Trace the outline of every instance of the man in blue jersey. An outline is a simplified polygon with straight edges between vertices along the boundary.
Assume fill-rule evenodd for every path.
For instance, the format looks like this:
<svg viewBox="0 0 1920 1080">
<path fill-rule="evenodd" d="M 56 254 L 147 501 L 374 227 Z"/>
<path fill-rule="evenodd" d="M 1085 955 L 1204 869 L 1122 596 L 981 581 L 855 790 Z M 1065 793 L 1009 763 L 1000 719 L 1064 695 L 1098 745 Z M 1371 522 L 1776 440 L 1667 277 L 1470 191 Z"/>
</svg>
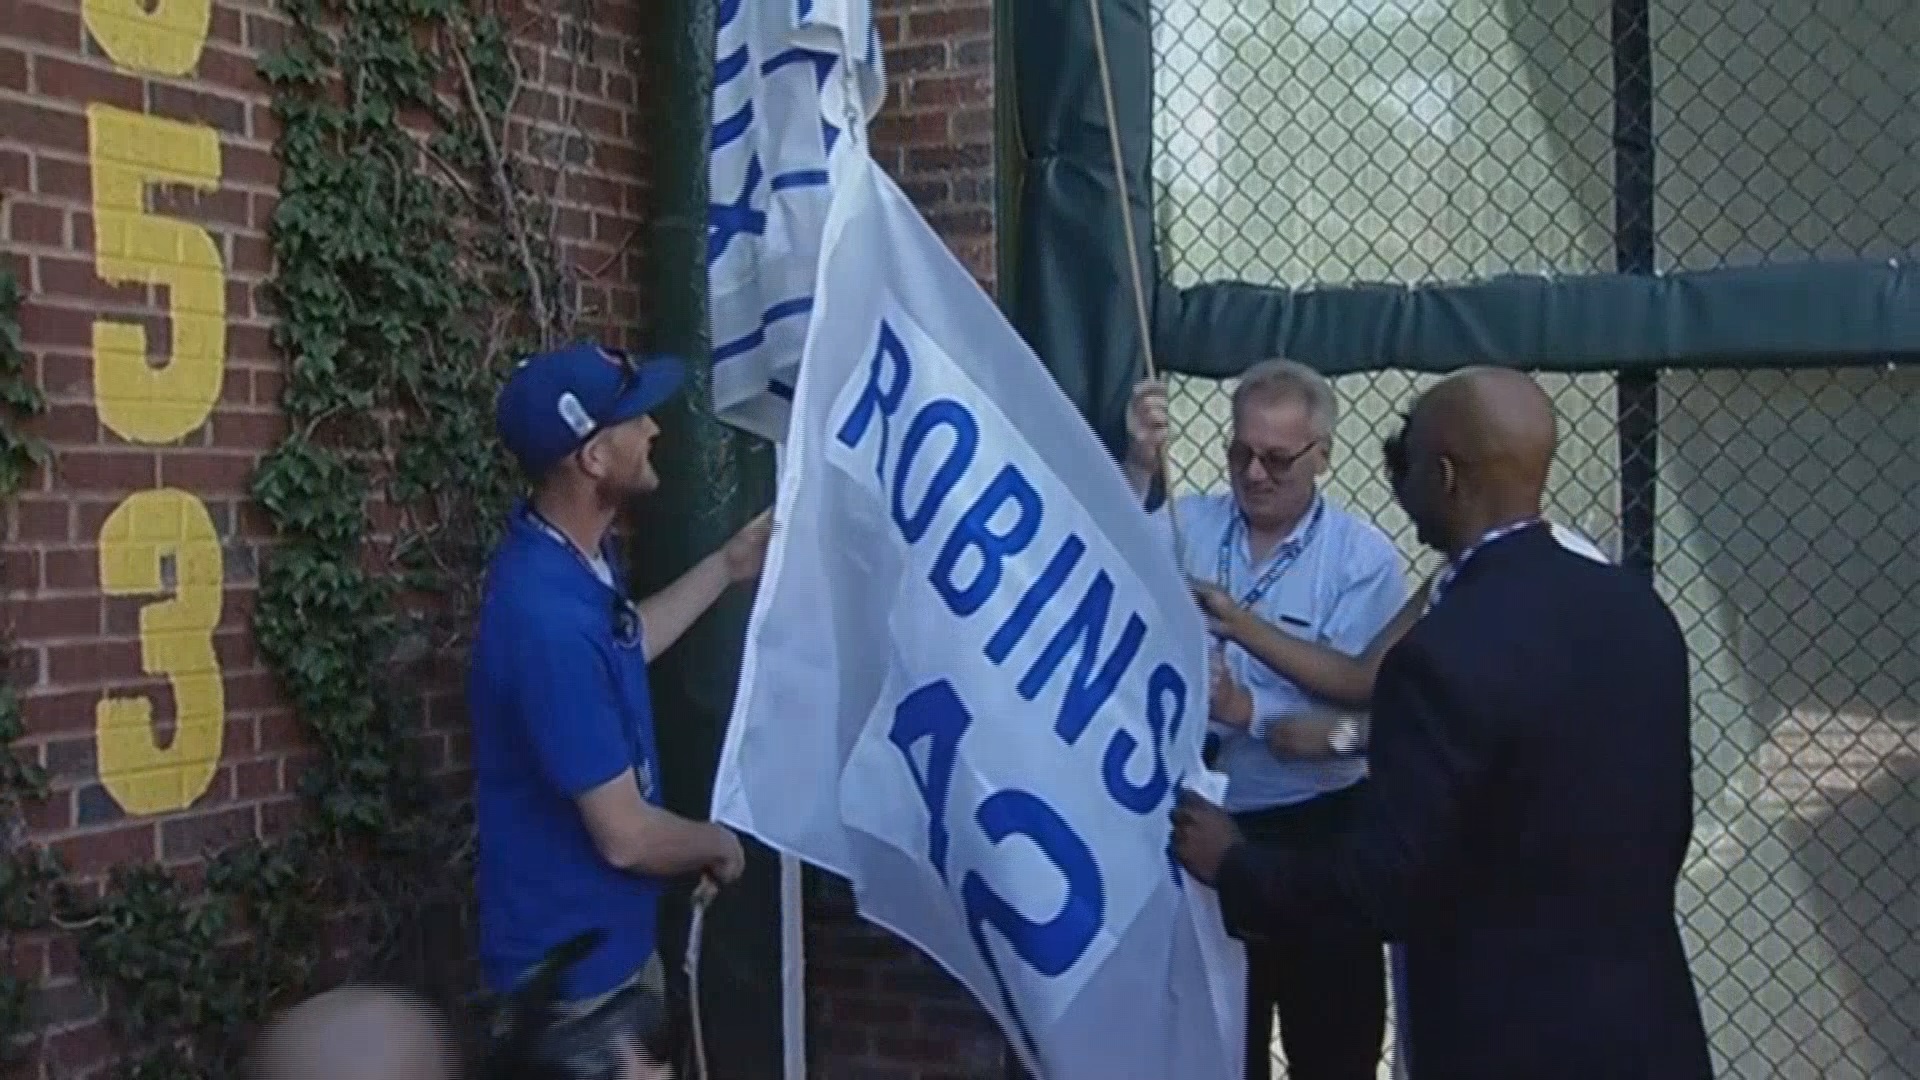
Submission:
<svg viewBox="0 0 1920 1080">
<path fill-rule="evenodd" d="M 634 602 L 607 539 L 621 508 L 659 485 L 648 456 L 658 428 L 649 414 L 679 391 L 685 368 L 673 358 L 640 359 L 586 343 L 531 357 L 511 375 L 497 403 L 497 432 L 533 487 L 530 498 L 514 508 L 489 568 L 467 683 L 475 768 L 481 961 L 490 990 L 501 994 L 514 989 L 543 958 L 583 934 L 598 934 L 598 942 L 561 977 L 557 1022 L 546 1029 L 548 1065 L 579 1080 L 639 1080 L 666 1075 L 661 1048 L 648 1045 L 664 1012 L 662 970 L 656 951 L 656 907 L 666 881 L 695 874 L 730 883 L 744 868 L 742 846 L 729 829 L 680 817 L 662 808 L 647 667 L 731 586 L 759 576 L 771 525 L 765 514 L 667 588 Z"/>
</svg>

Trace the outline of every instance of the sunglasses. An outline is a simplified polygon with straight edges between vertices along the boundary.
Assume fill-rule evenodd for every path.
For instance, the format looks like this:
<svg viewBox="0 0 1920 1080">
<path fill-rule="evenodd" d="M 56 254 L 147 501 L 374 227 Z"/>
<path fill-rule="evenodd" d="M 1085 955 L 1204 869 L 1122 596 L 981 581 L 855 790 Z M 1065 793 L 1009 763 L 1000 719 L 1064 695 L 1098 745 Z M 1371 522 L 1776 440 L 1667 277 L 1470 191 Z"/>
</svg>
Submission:
<svg viewBox="0 0 1920 1080">
<path fill-rule="evenodd" d="M 640 376 L 640 362 L 636 357 L 623 351 L 617 351 L 603 346 L 598 348 L 599 355 L 609 363 L 619 368 L 621 375 L 613 398 L 616 402 L 627 395 L 636 386 Z M 579 438 L 580 449 L 604 430 L 606 425 L 589 411 L 581 410 L 589 423 Z"/>
<path fill-rule="evenodd" d="M 1270 477 L 1279 477 L 1292 469 L 1294 465 L 1319 446 L 1319 440 L 1314 440 L 1297 450 L 1290 453 L 1278 450 L 1258 451 L 1238 440 L 1229 440 L 1227 447 L 1227 460 L 1232 471 L 1236 474 L 1243 473 L 1249 464 L 1258 459 L 1265 474 Z"/>
</svg>

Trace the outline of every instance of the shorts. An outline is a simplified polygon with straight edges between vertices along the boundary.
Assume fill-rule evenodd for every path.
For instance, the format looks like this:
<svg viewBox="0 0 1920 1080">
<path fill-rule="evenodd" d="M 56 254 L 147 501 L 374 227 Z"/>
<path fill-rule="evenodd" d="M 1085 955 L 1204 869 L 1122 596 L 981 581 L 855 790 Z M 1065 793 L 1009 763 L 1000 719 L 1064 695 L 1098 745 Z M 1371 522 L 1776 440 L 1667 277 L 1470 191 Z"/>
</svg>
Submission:
<svg viewBox="0 0 1920 1080">
<path fill-rule="evenodd" d="M 614 990 L 588 998 L 554 1003 L 525 1049 L 528 1059 L 518 1063 L 518 1071 L 525 1080 L 618 1080 L 629 1050 L 637 1049 L 644 1064 L 671 1063 L 677 1051 L 678 1023 L 667 1001 L 663 967 L 656 953 L 641 969 Z"/>
</svg>

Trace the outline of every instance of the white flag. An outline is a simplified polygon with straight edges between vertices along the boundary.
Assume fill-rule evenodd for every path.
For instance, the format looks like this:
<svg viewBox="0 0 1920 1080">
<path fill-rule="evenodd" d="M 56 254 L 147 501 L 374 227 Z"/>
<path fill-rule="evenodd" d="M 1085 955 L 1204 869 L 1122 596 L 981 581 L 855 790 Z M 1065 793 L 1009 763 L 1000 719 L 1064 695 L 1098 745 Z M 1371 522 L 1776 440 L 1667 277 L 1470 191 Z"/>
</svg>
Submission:
<svg viewBox="0 0 1920 1080">
<path fill-rule="evenodd" d="M 1181 782 L 1217 799 L 1221 780 L 1199 763 L 1207 711 L 1204 625 L 1170 553 L 1088 426 L 990 300 L 881 170 L 869 162 L 843 177 L 827 222 L 816 298 L 785 447 L 774 538 L 748 631 L 745 665 L 716 783 L 713 817 L 852 881 L 863 915 L 908 939 L 957 976 L 995 1017 L 1037 1080 L 1227 1080 L 1241 1076 L 1244 960 L 1222 929 L 1212 893 L 1177 870 L 1168 853 L 1170 811 Z"/>
<path fill-rule="evenodd" d="M 714 408 L 722 420 L 771 439 L 783 438 L 791 393 L 814 300 L 813 287 L 823 229 L 835 178 L 849 164 L 867 161 L 866 125 L 884 101 L 884 73 L 869 0 L 719 0 L 707 234 Z"/>
</svg>

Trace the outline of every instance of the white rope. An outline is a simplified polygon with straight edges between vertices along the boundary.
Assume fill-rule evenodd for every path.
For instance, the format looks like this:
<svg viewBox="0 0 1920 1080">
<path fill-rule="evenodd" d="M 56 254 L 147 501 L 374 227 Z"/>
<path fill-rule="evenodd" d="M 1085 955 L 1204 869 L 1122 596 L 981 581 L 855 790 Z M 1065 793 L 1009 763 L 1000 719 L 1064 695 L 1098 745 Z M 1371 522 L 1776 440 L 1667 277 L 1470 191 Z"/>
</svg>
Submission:
<svg viewBox="0 0 1920 1080">
<path fill-rule="evenodd" d="M 1140 261 L 1118 119 L 1100 0 L 1087 0 L 1103 98 L 1110 151 L 1120 206 L 1120 214 L 1137 325 L 1147 379 L 1157 379 L 1159 375 L 1151 343 L 1151 323 Z M 1176 552 L 1184 552 L 1180 523 L 1177 515 L 1166 457 L 1166 448 L 1163 444 L 1155 467 L 1163 489 Z"/>
<path fill-rule="evenodd" d="M 684 968 L 688 980 L 691 1038 L 695 1061 L 695 1080 L 708 1080 L 708 1068 L 701 1012 L 700 966 L 705 916 L 709 905 L 717 892 L 717 886 L 708 878 L 703 877 L 693 893 L 688 943 L 685 951 Z"/>
</svg>

